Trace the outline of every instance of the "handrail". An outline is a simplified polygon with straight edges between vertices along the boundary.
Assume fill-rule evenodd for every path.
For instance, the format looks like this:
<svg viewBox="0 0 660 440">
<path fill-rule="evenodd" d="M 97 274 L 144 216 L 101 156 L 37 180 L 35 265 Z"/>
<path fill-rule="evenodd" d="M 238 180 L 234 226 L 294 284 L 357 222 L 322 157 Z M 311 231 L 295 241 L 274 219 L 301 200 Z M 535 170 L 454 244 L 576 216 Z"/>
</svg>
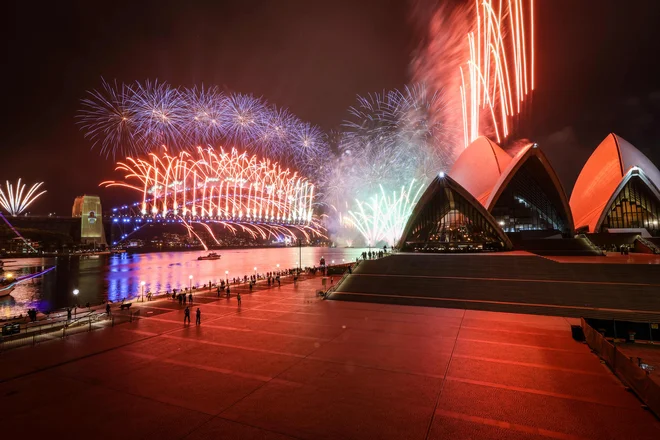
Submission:
<svg viewBox="0 0 660 440">
<path fill-rule="evenodd" d="M 638 240 L 643 244 L 649 248 L 654 254 L 659 254 L 660 252 L 660 248 L 654 243 L 653 243 L 640 235 L 635 238 Z"/>
</svg>

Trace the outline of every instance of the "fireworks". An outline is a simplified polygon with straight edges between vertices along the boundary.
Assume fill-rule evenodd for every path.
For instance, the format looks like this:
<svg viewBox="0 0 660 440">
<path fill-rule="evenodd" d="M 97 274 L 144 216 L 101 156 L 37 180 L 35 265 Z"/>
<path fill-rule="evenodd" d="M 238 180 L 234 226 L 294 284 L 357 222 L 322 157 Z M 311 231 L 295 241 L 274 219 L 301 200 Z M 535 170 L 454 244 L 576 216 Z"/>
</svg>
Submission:
<svg viewBox="0 0 660 440">
<path fill-rule="evenodd" d="M 492 136 L 499 142 L 510 136 L 516 127 L 513 123 L 529 103 L 534 85 L 534 0 L 510 0 L 504 1 L 476 0 L 471 3 L 455 6 L 445 1 L 434 11 L 430 12 L 423 7 L 424 2 L 419 1 L 413 13 L 420 26 L 426 29 L 427 34 L 417 51 L 411 66 L 414 80 L 445 91 L 446 107 L 437 109 L 435 115 L 446 123 L 451 146 L 467 146 L 480 135 Z"/>
<path fill-rule="evenodd" d="M 387 192 L 381 187 L 380 192 L 371 197 L 366 203 L 356 199 L 356 211 L 349 211 L 350 219 L 347 219 L 361 234 L 369 246 L 373 246 L 381 242 L 385 242 L 392 246 L 399 240 L 407 221 L 425 185 L 417 184 L 413 179 L 407 187 L 403 187 L 398 191 Z"/>
<path fill-rule="evenodd" d="M 19 178 L 15 187 L 8 181 L 6 181 L 6 192 L 0 187 L 0 204 L 11 216 L 17 216 L 23 212 L 39 197 L 47 191 L 45 191 L 37 192 L 43 183 L 44 182 L 39 182 L 32 185 L 26 193 L 25 191 L 26 185 L 21 183 L 21 179 Z"/>
<path fill-rule="evenodd" d="M 482 110 L 488 114 L 498 142 L 510 134 L 510 118 L 521 113 L 523 106 L 534 88 L 533 69 L 534 60 L 533 41 L 533 0 L 510 0 L 504 3 L 500 1 L 496 6 L 492 0 L 475 1 L 476 29 L 468 33 L 468 43 L 470 55 L 468 63 L 460 68 L 462 83 L 461 90 L 464 136 L 465 147 L 484 132 L 480 127 Z M 525 4 L 529 4 L 529 11 L 525 11 Z M 529 45 L 527 31 L 530 35 Z"/>
<path fill-rule="evenodd" d="M 340 154 L 326 182 L 327 199 L 334 205 L 341 205 L 342 200 L 355 197 L 366 198 L 379 191 L 379 186 L 383 186 L 388 191 L 406 184 L 412 177 L 422 181 L 436 174 L 439 169 L 445 169 L 451 155 L 445 145 L 443 125 L 429 116 L 442 100 L 441 93 L 429 93 L 422 85 L 358 98 L 358 104 L 349 110 L 351 118 L 344 123 L 345 130 L 337 143 Z"/>
<path fill-rule="evenodd" d="M 82 101 L 83 107 L 79 115 L 81 127 L 87 137 L 107 155 L 133 155 L 148 154 L 156 149 L 163 149 L 173 152 L 185 151 L 193 146 L 210 144 L 229 143 L 258 155 L 266 155 L 303 172 L 313 171 L 314 156 L 325 150 L 326 141 L 324 133 L 316 127 L 303 122 L 286 110 L 270 105 L 264 100 L 246 94 L 226 94 L 214 87 L 208 88 L 178 89 L 164 83 L 148 82 L 129 85 L 103 82 L 101 90 L 90 91 L 88 97 Z"/>
<path fill-rule="evenodd" d="M 124 181 L 107 181 L 100 185 L 125 187 L 140 192 L 142 199 L 138 215 L 156 218 L 177 218 L 189 224 L 210 221 L 221 224 L 233 232 L 238 228 L 250 233 L 255 237 L 260 234 L 263 238 L 280 233 L 293 237 L 292 229 L 300 231 L 308 238 L 308 234 L 321 236 L 321 228 L 312 211 L 315 194 L 315 186 L 305 178 L 275 163 L 232 150 L 228 152 L 199 147 L 194 155 L 186 152 L 175 155 L 151 153 L 147 158 L 128 158 L 122 162 L 118 162 L 117 169 L 126 173 Z"/>
</svg>

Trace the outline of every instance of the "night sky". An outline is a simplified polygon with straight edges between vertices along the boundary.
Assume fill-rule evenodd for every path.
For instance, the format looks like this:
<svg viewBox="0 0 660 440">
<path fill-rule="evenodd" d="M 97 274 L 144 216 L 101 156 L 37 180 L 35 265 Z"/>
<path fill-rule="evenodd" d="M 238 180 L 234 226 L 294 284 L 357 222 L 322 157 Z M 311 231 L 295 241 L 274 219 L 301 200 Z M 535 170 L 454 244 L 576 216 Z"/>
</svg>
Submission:
<svg viewBox="0 0 660 440">
<path fill-rule="evenodd" d="M 156 78 L 176 86 L 217 85 L 229 91 L 250 93 L 287 108 L 302 119 L 328 130 L 339 127 L 356 95 L 400 87 L 408 83 L 411 54 L 418 42 L 410 18 L 410 4 L 407 0 L 262 1 L 219 1 L 51 2 L 45 4 L 19 1 L 4 6 L 0 32 L 5 46 L 2 73 L 4 103 L 0 120 L 1 182 L 22 177 L 28 181 L 44 180 L 48 192 L 32 210 L 37 213 L 69 214 L 74 197 L 84 193 L 101 194 L 105 210 L 125 199 L 116 189 L 99 189 L 98 182 L 116 177 L 112 161 L 100 156 L 78 129 L 74 119 L 87 90 L 99 87 L 102 78 L 127 82 Z M 580 167 L 600 141 L 613 130 L 660 164 L 660 64 L 658 60 L 660 7 L 658 0 L 536 0 L 536 83 L 531 122 L 520 131 L 540 143 L 558 171 L 569 193 Z"/>
</svg>

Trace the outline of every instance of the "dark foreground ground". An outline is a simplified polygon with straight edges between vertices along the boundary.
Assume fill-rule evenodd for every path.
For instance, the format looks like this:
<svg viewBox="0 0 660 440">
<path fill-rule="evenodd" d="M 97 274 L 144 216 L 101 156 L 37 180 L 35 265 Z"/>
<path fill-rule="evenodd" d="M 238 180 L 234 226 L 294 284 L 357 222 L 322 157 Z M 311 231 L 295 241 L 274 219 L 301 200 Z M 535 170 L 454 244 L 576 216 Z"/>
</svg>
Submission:
<svg viewBox="0 0 660 440">
<path fill-rule="evenodd" d="M 348 276 L 333 295 L 331 299 L 397 304 L 460 308 L 547 315 L 627 320 L 660 323 L 660 258 L 650 255 L 594 257 L 543 257 L 513 251 L 512 253 L 459 255 L 435 254 L 399 254 L 382 259 L 362 262 L 352 275 Z"/>
<path fill-rule="evenodd" d="M 313 293 L 321 284 L 318 278 L 277 289 L 244 294 L 240 310 L 234 298 L 198 297 L 203 317 L 202 326 L 184 326 L 180 305 L 164 300 L 145 304 L 139 321 L 0 353 L 0 399 L 3 404 L 2 438 L 243 439 L 646 439 L 660 439 L 660 425 L 583 344 L 571 340 L 569 319 L 477 311 L 318 300 Z"/>
</svg>

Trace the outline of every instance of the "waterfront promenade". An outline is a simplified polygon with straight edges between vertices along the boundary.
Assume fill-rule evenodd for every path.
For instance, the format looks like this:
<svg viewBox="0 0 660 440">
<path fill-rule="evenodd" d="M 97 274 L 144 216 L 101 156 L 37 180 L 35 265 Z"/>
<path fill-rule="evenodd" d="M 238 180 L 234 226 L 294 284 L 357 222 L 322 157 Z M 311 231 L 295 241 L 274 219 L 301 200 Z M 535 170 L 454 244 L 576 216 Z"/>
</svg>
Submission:
<svg viewBox="0 0 660 440">
<path fill-rule="evenodd" d="M 323 300 L 314 294 L 321 286 L 320 276 L 297 283 L 267 290 L 261 283 L 252 293 L 233 287 L 230 300 L 210 292 L 195 294 L 191 325 L 183 325 L 183 307 L 170 299 L 135 304 L 141 318 L 112 328 L 106 328 L 0 354 L 0 392 L 7 421 L 2 430 L 5 437 L 58 438 L 65 437 L 191 439 L 441 439 L 445 438 L 514 439 L 660 439 L 660 424 L 585 346 L 571 339 L 570 318 Z M 194 326 L 196 307 L 202 311 L 202 326 Z M 243 300 L 239 309 L 235 295 L 240 290 Z"/>
</svg>

